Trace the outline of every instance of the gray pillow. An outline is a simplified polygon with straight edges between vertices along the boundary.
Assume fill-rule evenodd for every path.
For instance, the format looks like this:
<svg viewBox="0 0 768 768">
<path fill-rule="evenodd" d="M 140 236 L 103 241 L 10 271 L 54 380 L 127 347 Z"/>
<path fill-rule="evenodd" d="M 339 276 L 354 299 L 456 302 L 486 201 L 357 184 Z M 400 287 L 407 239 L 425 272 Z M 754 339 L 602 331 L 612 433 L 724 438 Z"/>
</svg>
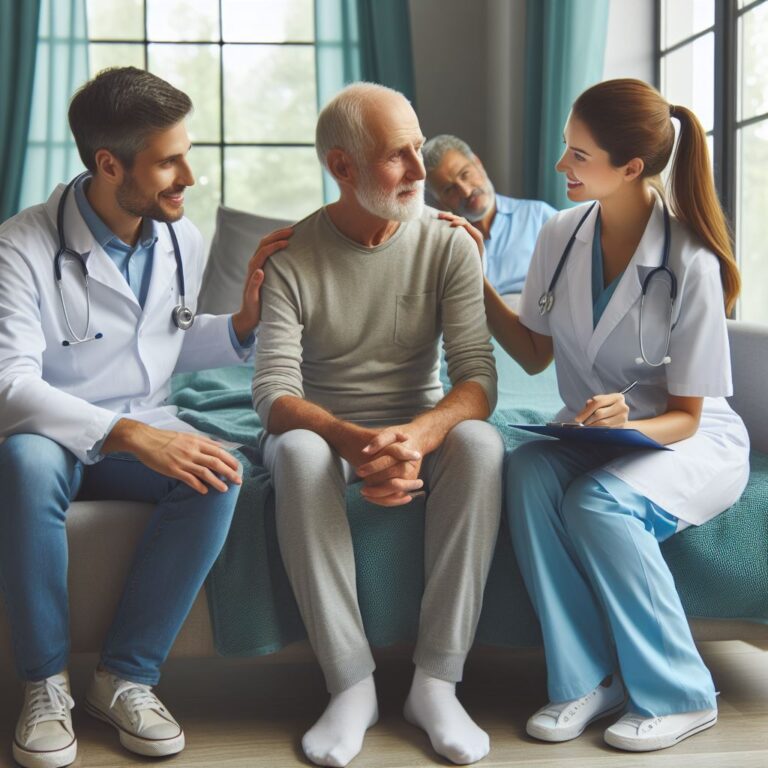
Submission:
<svg viewBox="0 0 768 768">
<path fill-rule="evenodd" d="M 231 314 L 240 309 L 247 265 L 256 250 L 260 239 L 274 230 L 290 225 L 294 222 L 267 218 L 222 206 L 218 207 L 216 221 L 216 227 L 203 279 L 198 305 L 198 312 L 216 314 Z"/>
</svg>

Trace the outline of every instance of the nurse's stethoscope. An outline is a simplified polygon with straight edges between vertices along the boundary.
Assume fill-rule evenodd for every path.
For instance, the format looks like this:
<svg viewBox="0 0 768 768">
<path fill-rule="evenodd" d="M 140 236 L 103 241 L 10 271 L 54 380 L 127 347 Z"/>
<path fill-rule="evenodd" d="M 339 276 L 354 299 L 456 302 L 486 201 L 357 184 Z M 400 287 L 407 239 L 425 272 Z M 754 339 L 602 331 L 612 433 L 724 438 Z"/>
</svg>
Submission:
<svg viewBox="0 0 768 768">
<path fill-rule="evenodd" d="M 672 361 L 668 353 L 673 322 L 673 308 L 677 293 L 677 281 L 675 273 L 668 267 L 670 247 L 670 216 L 666 203 L 662 201 L 664 221 L 664 238 L 661 264 L 648 272 L 643 281 L 639 320 L 639 337 L 640 357 L 635 358 L 635 363 L 639 365 L 644 363 L 652 367 L 658 367 Z M 646 354 L 643 338 L 643 327 L 644 307 L 647 293 L 653 279 L 662 275 L 666 275 L 669 281 L 669 315 L 663 348 L 665 351 L 658 361 L 651 361 Z M 567 243 L 546 292 L 542 294 L 538 301 L 539 311 L 542 316 L 550 312 L 554 304 L 554 289 L 570 252 L 578 232 L 597 204 L 595 201 L 582 217 Z"/>
<path fill-rule="evenodd" d="M 67 246 L 64 231 L 64 214 L 66 199 L 72 187 L 91 174 L 87 171 L 82 173 L 69 182 L 63 192 L 58 204 L 57 213 L 57 230 L 59 246 L 54 258 L 54 273 L 66 325 L 72 340 L 63 340 L 62 345 L 66 347 L 104 338 L 101 332 L 90 335 L 90 308 L 89 275 L 84 256 Z M 86 318 L 84 335 L 80 336 L 76 333 L 71 323 L 67 309 L 62 286 L 62 275 L 61 262 L 66 257 L 70 257 L 77 261 L 83 274 L 86 300 Z M 166 223 L 172 241 L 176 263 L 180 298 L 180 303 L 172 309 L 171 316 L 174 324 L 181 330 L 187 330 L 192 326 L 195 316 L 193 312 L 185 303 L 185 284 L 183 266 L 177 237 L 170 223 Z"/>
</svg>

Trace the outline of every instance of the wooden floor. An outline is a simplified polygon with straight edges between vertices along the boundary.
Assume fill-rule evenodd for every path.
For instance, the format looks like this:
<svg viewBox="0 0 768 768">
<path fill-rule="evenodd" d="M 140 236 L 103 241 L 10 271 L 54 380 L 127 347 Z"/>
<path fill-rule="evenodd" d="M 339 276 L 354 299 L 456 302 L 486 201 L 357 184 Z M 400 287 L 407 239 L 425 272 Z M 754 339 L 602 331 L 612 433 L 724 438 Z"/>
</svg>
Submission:
<svg viewBox="0 0 768 768">
<path fill-rule="evenodd" d="M 460 695 L 470 713 L 491 735 L 492 750 L 482 766 L 531 766 L 535 768 L 623 768 L 627 766 L 657 766 L 661 768 L 768 768 L 768 653 L 741 642 L 708 642 L 700 645 L 720 692 L 718 726 L 667 751 L 629 756 L 603 745 L 601 731 L 610 721 L 594 725 L 578 740 L 560 745 L 539 744 L 525 737 L 524 720 L 545 701 L 544 668 L 541 653 L 532 651 L 480 653 L 471 659 Z M 278 768 L 308 765 L 301 754 L 298 740 L 323 709 L 326 698 L 318 669 L 305 663 L 280 663 L 265 665 L 211 659 L 200 661 L 180 660 L 168 662 L 159 693 L 185 728 L 188 746 L 181 755 L 158 763 L 169 767 Z M 402 653 L 386 654 L 379 661 L 377 676 L 382 718 L 368 734 L 364 749 L 352 765 L 356 768 L 412 768 L 418 766 L 448 765 L 432 751 L 424 734 L 403 721 L 400 710 L 410 681 L 411 665 Z M 74 717 L 80 752 L 74 765 L 85 768 L 154 765 L 154 761 L 137 758 L 121 748 L 111 728 L 88 717 L 78 705 Z M 6 679 L 0 683 L 0 766 L 11 766 L 10 742 L 20 700 L 20 688 Z M 94 660 L 79 658 L 72 664 L 73 688 L 77 702 L 81 702 Z"/>
</svg>

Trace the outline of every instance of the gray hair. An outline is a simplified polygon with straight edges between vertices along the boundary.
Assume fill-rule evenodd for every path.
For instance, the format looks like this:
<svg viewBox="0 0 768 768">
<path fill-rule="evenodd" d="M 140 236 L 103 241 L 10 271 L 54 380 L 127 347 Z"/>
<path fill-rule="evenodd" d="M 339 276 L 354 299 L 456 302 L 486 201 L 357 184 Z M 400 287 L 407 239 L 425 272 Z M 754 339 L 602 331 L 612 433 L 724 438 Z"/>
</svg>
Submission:
<svg viewBox="0 0 768 768">
<path fill-rule="evenodd" d="M 363 161 L 372 147 L 370 137 L 365 125 L 365 108 L 378 94 L 396 94 L 406 99 L 400 92 L 379 84 L 367 82 L 356 82 L 345 87 L 321 110 L 317 123 L 315 137 L 315 146 L 318 158 L 324 168 L 328 169 L 327 156 L 331 149 L 342 149 L 352 156 L 357 162 Z"/>
<path fill-rule="evenodd" d="M 446 152 L 450 150 L 454 150 L 460 153 L 468 159 L 472 159 L 474 154 L 470 146 L 463 140 L 455 136 L 447 134 L 442 134 L 429 139 L 424 145 L 422 149 L 423 162 L 427 173 L 429 173 L 439 166 Z"/>
</svg>

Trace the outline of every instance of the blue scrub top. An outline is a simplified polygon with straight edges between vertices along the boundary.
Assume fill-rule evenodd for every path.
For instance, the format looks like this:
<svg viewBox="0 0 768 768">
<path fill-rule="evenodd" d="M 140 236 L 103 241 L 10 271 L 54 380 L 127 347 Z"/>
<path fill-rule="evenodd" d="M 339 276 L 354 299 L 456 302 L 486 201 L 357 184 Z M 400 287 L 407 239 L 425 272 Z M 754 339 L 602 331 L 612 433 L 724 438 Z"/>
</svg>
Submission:
<svg viewBox="0 0 768 768">
<path fill-rule="evenodd" d="M 542 226 L 557 210 L 543 201 L 515 199 L 496 194 L 496 213 L 490 229 L 489 238 L 485 240 L 485 274 L 489 281 L 499 293 L 518 293 L 522 290 L 536 242 Z"/>
<path fill-rule="evenodd" d="M 593 328 L 595 328 L 618 285 L 624 272 L 619 273 L 609 285 L 604 286 L 603 255 L 601 241 L 601 220 L 599 210 L 595 222 L 592 250 L 592 286 L 593 308 Z"/>
</svg>

